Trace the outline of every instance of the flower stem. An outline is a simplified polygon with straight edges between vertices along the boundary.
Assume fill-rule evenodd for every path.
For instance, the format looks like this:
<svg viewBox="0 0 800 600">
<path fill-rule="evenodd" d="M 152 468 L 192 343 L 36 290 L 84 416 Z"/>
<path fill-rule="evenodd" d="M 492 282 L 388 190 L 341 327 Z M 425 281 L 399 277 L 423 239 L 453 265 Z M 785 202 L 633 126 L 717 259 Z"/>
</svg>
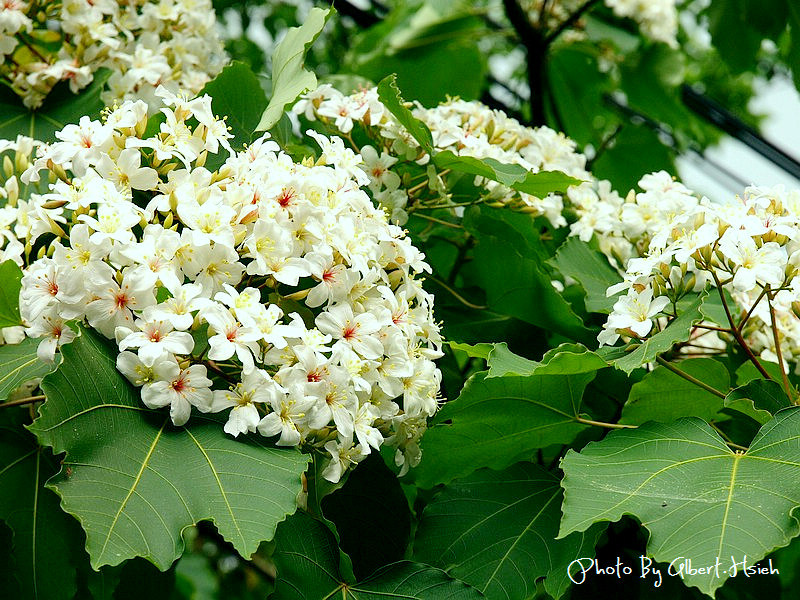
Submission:
<svg viewBox="0 0 800 600">
<path fill-rule="evenodd" d="M 776 321 L 776 313 L 769 294 L 766 294 L 771 320 L 771 326 L 775 348 L 775 352 L 778 360 L 778 364 L 780 368 L 783 385 L 788 398 L 792 401 L 794 401 L 794 396 L 788 378 L 782 354 L 782 350 L 780 344 L 779 334 Z M 770 288 L 767 285 L 765 289 Z"/>
<path fill-rule="evenodd" d="M 708 269 L 713 278 L 723 306 L 725 313 L 730 325 L 732 334 L 738 343 L 742 348 L 749 359 L 757 369 L 766 379 L 773 380 L 773 379 L 753 353 L 737 328 L 732 316 L 725 297 L 722 285 L 716 273 L 709 264 Z"/>
</svg>

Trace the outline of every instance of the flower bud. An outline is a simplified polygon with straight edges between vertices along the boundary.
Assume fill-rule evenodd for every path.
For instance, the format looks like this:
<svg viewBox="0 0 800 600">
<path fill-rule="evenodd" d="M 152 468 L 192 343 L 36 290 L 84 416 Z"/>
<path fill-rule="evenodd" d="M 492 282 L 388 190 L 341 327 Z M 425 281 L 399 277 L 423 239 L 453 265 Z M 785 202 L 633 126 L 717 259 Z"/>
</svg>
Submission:
<svg viewBox="0 0 800 600">
<path fill-rule="evenodd" d="M 795 316 L 800 319 L 800 301 L 794 301 L 791 305 L 791 309 Z"/>
</svg>

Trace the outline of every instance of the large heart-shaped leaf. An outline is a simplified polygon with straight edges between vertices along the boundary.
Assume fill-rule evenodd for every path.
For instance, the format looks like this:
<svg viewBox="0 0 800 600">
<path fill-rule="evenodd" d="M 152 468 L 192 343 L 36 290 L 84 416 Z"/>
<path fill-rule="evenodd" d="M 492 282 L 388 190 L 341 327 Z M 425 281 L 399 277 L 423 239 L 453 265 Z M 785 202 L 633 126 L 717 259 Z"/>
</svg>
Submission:
<svg viewBox="0 0 800 600">
<path fill-rule="evenodd" d="M 13 532 L 12 549 L 13 565 L 4 564 L 0 570 L 15 575 L 22 594 L 16 596 L 7 588 L 1 589 L 0 596 L 26 598 L 34 600 L 59 600 L 72 597 L 76 590 L 76 568 L 81 560 L 86 560 L 82 547 L 82 536 L 78 524 L 60 509 L 57 495 L 44 487 L 45 481 L 59 469 L 58 461 L 49 450 L 40 447 L 34 438 L 22 428 L 22 417 L 28 410 L 5 408 L 0 415 L 0 518 L 6 522 Z"/>
<path fill-rule="evenodd" d="M 553 444 L 567 444 L 588 426 L 578 421 L 584 388 L 595 376 L 595 372 L 557 375 L 533 375 L 525 377 L 508 376 L 488 378 L 485 371 L 470 378 L 458 398 L 446 404 L 436 417 L 436 425 L 428 430 L 422 440 L 423 460 L 413 472 L 417 485 L 424 488 L 465 476 L 482 467 L 502 469 L 515 462 L 527 452 Z"/>
<path fill-rule="evenodd" d="M 41 383 L 47 398 L 31 428 L 43 445 L 52 446 L 56 453 L 66 452 L 63 470 L 47 483 L 62 497 L 62 508 L 79 519 L 87 535 L 87 547 L 94 569 L 141 555 L 164 570 L 183 552 L 182 529 L 201 520 L 212 519 L 222 535 L 244 556 L 249 557 L 263 540 L 272 539 L 277 523 L 294 510 L 307 458 L 294 449 L 278 449 L 253 438 L 233 439 L 223 432 L 221 423 L 201 416 L 193 418 L 187 427 L 175 428 L 165 413 L 144 408 L 137 392 L 115 369 L 115 351 L 97 333 L 83 328 L 80 337 L 62 348 L 63 363 Z"/>
<path fill-rule="evenodd" d="M 669 563 L 681 557 L 691 558 L 693 565 L 715 565 L 718 558 L 722 565 L 708 573 L 684 573 L 684 582 L 710 595 L 734 573 L 732 561 L 741 562 L 746 556 L 750 566 L 773 550 L 786 545 L 800 532 L 800 525 L 792 513 L 800 504 L 800 446 L 797 433 L 800 428 L 800 407 L 783 410 L 761 429 L 746 453 L 733 452 L 709 425 L 697 418 L 685 418 L 670 424 L 649 423 L 639 428 L 614 431 L 601 441 L 588 444 L 580 453 L 569 451 L 560 464 L 565 474 L 562 485 L 565 490 L 561 536 L 584 530 L 599 521 L 614 521 L 626 514 L 634 515 L 650 532 L 647 550 L 657 561 Z"/>
<path fill-rule="evenodd" d="M 531 463 L 519 463 L 503 471 L 481 470 L 444 488 L 425 508 L 415 541 L 415 557 L 422 561 L 442 568 L 452 575 L 479 589 L 489 600 L 523 600 L 536 595 L 536 580 L 545 577 L 546 592 L 558 599 L 571 584 L 566 573 L 572 560 L 591 555 L 601 528 L 596 527 L 588 532 L 572 534 L 564 539 L 556 540 L 562 495 L 558 478 Z"/>
<path fill-rule="evenodd" d="M 38 339 L 27 338 L 19 344 L 0 346 L 0 402 L 5 401 L 12 392 L 25 382 L 44 376 L 52 370 L 54 365 L 43 362 L 37 356 Z"/>
<path fill-rule="evenodd" d="M 454 579 L 441 570 L 427 565 L 406 561 L 395 563 L 379 570 L 364 581 L 356 583 L 346 580 L 340 575 L 338 551 L 333 534 L 319 521 L 304 512 L 298 512 L 279 526 L 276 538 L 276 550 L 273 558 L 277 566 L 278 576 L 273 600 L 317 600 L 335 597 L 342 600 L 385 600 L 389 598 L 400 600 L 478 600 L 483 597 L 479 592 L 465 583 Z"/>
</svg>

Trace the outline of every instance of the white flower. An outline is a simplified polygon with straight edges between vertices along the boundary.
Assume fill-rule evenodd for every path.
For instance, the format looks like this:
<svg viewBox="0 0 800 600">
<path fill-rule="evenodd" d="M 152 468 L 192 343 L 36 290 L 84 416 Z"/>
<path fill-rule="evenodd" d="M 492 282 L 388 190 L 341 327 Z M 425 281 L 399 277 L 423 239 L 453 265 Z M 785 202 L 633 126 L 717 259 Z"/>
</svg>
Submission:
<svg viewBox="0 0 800 600">
<path fill-rule="evenodd" d="M 440 375 L 432 360 L 441 355 L 441 338 L 432 312 L 433 301 L 416 277 L 430 268 L 399 227 L 392 226 L 354 179 L 359 160 L 337 140 L 321 139 L 335 164 L 298 165 L 265 135 L 240 153 L 233 152 L 217 172 L 193 164 L 199 153 L 226 139 L 211 114 L 210 99 L 158 91 L 168 104 L 161 133 L 142 140 L 148 109 L 141 103 L 125 103 L 111 112 L 103 128 L 111 130 L 111 140 L 82 155 L 84 174 L 76 177 L 71 162 L 56 165 L 49 150 L 23 140 L 14 143 L 15 152 L 39 153 L 30 170 L 31 179 L 43 169 L 56 181 L 45 196 L 32 192 L 28 201 L 20 199 L 16 174 L 2 188 L 12 207 L 0 209 L 0 226 L 13 251 L 51 229 L 58 235 L 51 258 L 43 257 L 24 269 L 22 300 L 29 335 L 41 337 L 40 351 L 49 358 L 71 333 L 63 327 L 65 319 L 82 320 L 118 344 L 117 367 L 141 392 L 143 402 L 152 409 L 169 405 L 172 422 L 185 424 L 194 405 L 201 411 L 229 411 L 223 429 L 231 435 L 256 432 L 285 445 L 322 445 L 336 436 L 342 443 L 338 472 L 361 458 L 349 459 L 348 440 L 358 440 L 354 453 L 368 453 L 393 439 L 403 446 L 402 455 L 413 463 L 413 442 L 399 434 L 409 420 L 435 412 Z M 352 102 L 354 118 L 382 115 L 377 98 L 365 93 Z M 99 132 L 96 121 L 82 121 L 80 130 Z M 74 144 L 59 148 L 64 156 L 79 156 Z M 169 161 L 168 168 L 150 169 L 148 161 Z M 66 220 L 64 205 L 79 216 Z M 144 72 L 148 65 L 139 61 L 131 68 Z M 71 130 L 61 138 L 81 137 Z"/>
<path fill-rule="evenodd" d="M 273 381 L 266 372 L 259 368 L 243 376 L 243 380 L 227 390 L 216 390 L 211 408 L 211 412 L 219 412 L 228 408 L 232 408 L 224 428 L 225 432 L 235 436 L 241 433 L 255 432 L 261 418 L 254 403 L 277 403 L 284 394 L 284 390 Z"/>
<path fill-rule="evenodd" d="M 261 419 L 257 426 L 257 430 L 263 435 L 269 437 L 280 434 L 277 445 L 282 446 L 289 446 L 298 445 L 304 436 L 298 426 L 302 425 L 307 413 L 315 403 L 313 398 L 303 396 L 299 388 L 294 387 L 289 390 L 289 395 L 283 394 L 273 396 L 269 402 L 272 412 Z"/>
<path fill-rule="evenodd" d="M 330 441 L 325 444 L 324 448 L 331 456 L 331 461 L 322 473 L 323 478 L 333 483 L 339 482 L 343 473 L 351 467 L 355 465 L 363 458 L 364 454 L 359 446 L 353 446 L 352 441 L 343 443 L 335 441 Z"/>
<path fill-rule="evenodd" d="M 627 295 L 620 297 L 614 305 L 613 310 L 608 320 L 608 327 L 618 330 L 629 330 L 642 339 L 649 334 L 653 325 L 652 318 L 662 311 L 669 303 L 669 297 L 661 296 L 653 299 L 653 289 L 648 287 L 638 293 L 635 288 L 631 288 Z"/>
<path fill-rule="evenodd" d="M 147 366 L 151 366 L 166 352 L 186 355 L 190 354 L 194 346 L 194 340 L 188 332 L 173 331 L 172 325 L 166 321 L 149 319 L 138 319 L 135 323 L 139 330 L 128 333 L 118 344 L 121 351 L 131 348 L 138 348 L 138 354 L 143 363 Z M 146 316 L 149 311 L 145 311 Z"/>
<path fill-rule="evenodd" d="M 331 335 L 345 344 L 349 344 L 357 352 L 366 358 L 377 358 L 383 354 L 382 344 L 374 335 L 382 326 L 372 314 L 364 313 L 355 316 L 351 307 L 345 303 L 331 307 L 316 318 L 317 326 L 321 332 Z"/>
<path fill-rule="evenodd" d="M 788 259 L 785 249 L 774 242 L 769 242 L 757 247 L 752 237 L 745 232 L 729 229 L 722 237 L 719 244 L 720 251 L 731 261 L 736 265 L 733 283 L 734 288 L 740 291 L 748 292 L 754 289 L 757 283 L 779 286 L 783 283 L 785 267 Z"/>
<path fill-rule="evenodd" d="M 253 327 L 245 326 L 236 320 L 230 311 L 219 305 L 212 305 L 201 311 L 201 315 L 216 333 L 209 340 L 210 349 L 208 356 L 213 360 L 224 360 L 236 355 L 242 363 L 244 373 L 248 374 L 255 368 L 253 356 L 259 353 L 257 341 L 261 338 L 260 332 Z"/>
<path fill-rule="evenodd" d="M 192 405 L 204 412 L 208 412 L 211 408 L 213 395 L 210 389 L 212 382 L 206 376 L 206 368 L 202 365 L 194 365 L 182 370 L 174 358 L 157 362 L 152 368 L 158 380 L 151 383 L 146 383 L 142 389 L 142 400 L 146 406 L 154 409 L 170 405 L 170 416 L 174 425 L 181 426 L 188 421 Z"/>
</svg>

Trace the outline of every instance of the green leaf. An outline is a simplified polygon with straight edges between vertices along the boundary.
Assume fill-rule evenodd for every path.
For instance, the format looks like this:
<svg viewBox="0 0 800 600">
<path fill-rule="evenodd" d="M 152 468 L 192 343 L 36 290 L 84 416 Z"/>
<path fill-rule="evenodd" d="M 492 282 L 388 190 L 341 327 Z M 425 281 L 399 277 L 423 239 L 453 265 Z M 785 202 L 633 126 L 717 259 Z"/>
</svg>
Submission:
<svg viewBox="0 0 800 600">
<path fill-rule="evenodd" d="M 764 378 L 763 376 L 753 364 L 752 362 L 747 361 L 736 370 L 735 375 L 736 385 L 741 386 L 751 381 Z M 779 364 L 765 361 L 761 361 L 762 366 L 774 381 L 780 381 L 782 378 Z"/>
<path fill-rule="evenodd" d="M 700 309 L 705 320 L 714 323 L 723 328 L 729 327 L 729 322 L 720 296 L 717 290 L 710 293 L 704 301 Z M 725 289 L 724 293 L 728 307 L 735 306 L 735 302 L 727 289 Z"/>
<path fill-rule="evenodd" d="M 635 188 L 642 174 L 662 170 L 676 172 L 671 150 L 664 144 L 658 134 L 644 124 L 640 125 L 626 122 L 605 151 L 592 161 L 592 172 L 595 177 L 611 181 L 613 189 L 622 191 Z"/>
<path fill-rule="evenodd" d="M 433 137 L 426 124 L 415 117 L 405 105 L 396 81 L 396 75 L 392 74 L 383 79 L 379 84 L 377 88 L 379 99 L 398 121 L 411 135 L 428 155 L 434 155 Z"/>
<path fill-rule="evenodd" d="M 489 369 L 486 378 L 501 377 L 507 375 L 527 376 L 532 374 L 539 363 L 520 356 L 512 352 L 508 349 L 508 345 L 504 342 L 496 344 L 493 344 L 487 362 Z"/>
<path fill-rule="evenodd" d="M 19 295 L 21 287 L 22 272 L 19 266 L 13 260 L 7 260 L 0 264 L 0 328 L 17 326 L 22 324 L 19 307 Z"/>
<path fill-rule="evenodd" d="M 546 91 L 563 120 L 564 133 L 582 145 L 592 142 L 597 148 L 602 140 L 602 132 L 607 129 L 614 115 L 607 110 L 603 101 L 603 94 L 611 90 L 610 78 L 602 72 L 598 64 L 599 54 L 598 45 L 578 42 L 553 46 L 547 57 L 547 76 L 548 86 Z"/>
<path fill-rule="evenodd" d="M 490 600 L 524 600 L 535 596 L 537 580 L 544 577 L 545 590 L 558 599 L 570 585 L 566 570 L 572 561 L 585 556 L 592 556 L 601 528 L 590 529 L 588 533 L 576 533 L 556 541 L 562 496 L 558 478 L 531 463 L 519 463 L 501 472 L 485 469 L 445 487 L 426 507 L 421 519 L 415 542 L 415 558 L 446 570 L 450 574 L 477 588 Z"/>
<path fill-rule="evenodd" d="M 632 424 L 641 424 L 647 421 L 669 422 L 685 416 L 693 416 L 712 421 L 723 407 L 723 400 L 673 372 L 663 366 L 659 366 L 651 372 L 647 373 L 641 381 L 633 385 L 628 400 L 623 408 L 619 423 Z M 711 358 L 688 359 L 674 364 L 675 367 L 724 394 L 730 390 L 730 378 L 727 368 L 721 363 Z"/>
<path fill-rule="evenodd" d="M 484 89 L 487 70 L 486 56 L 474 41 L 487 35 L 486 23 L 464 2 L 413 2 L 395 3 L 393 10 L 379 23 L 356 37 L 346 59 L 348 69 L 375 82 L 396 72 L 399 84 L 409 98 L 414 98 L 429 107 L 449 97 L 460 97 L 466 100 L 477 99 Z"/>
<path fill-rule="evenodd" d="M 28 410 L 5 408 L 0 415 L 0 518 L 6 522 L 13 532 L 12 554 L 14 558 L 15 574 L 23 593 L 17 597 L 41 600 L 72 598 L 76 590 L 76 568 L 85 557 L 80 529 L 77 523 L 60 509 L 57 495 L 45 488 L 45 481 L 59 469 L 59 462 L 49 450 L 41 448 L 33 437 L 24 430 L 21 418 Z M 1 570 L 6 571 L 9 566 L 4 564 Z"/>
<path fill-rule="evenodd" d="M 259 122 L 259 117 L 267 105 L 266 97 L 257 77 L 248 66 L 240 62 L 234 62 L 227 66 L 213 79 L 206 84 L 198 95 L 208 94 L 212 99 L 212 111 L 221 118 L 226 118 L 226 122 L 230 129 L 230 133 L 235 137 L 230 141 L 233 148 L 239 150 L 252 141 L 253 134 Z"/>
<path fill-rule="evenodd" d="M 360 579 L 369 575 L 382 566 L 401 560 L 404 556 L 411 532 L 411 516 L 405 495 L 396 476 L 388 468 L 379 452 L 373 452 L 351 472 L 344 486 L 323 498 L 322 503 L 323 514 L 334 523 L 339 537 L 339 544 L 352 560 L 355 576 Z"/>
<path fill-rule="evenodd" d="M 126 562 L 120 567 L 116 575 L 119 579 L 116 590 L 113 595 L 113 600 L 139 600 L 143 598 L 150 600 L 176 600 L 172 592 L 175 585 L 175 569 L 172 568 L 165 572 L 160 572 L 151 564 L 141 558 L 137 558 Z"/>
<path fill-rule="evenodd" d="M 588 341 L 593 336 L 562 295 L 553 288 L 550 276 L 542 270 L 540 261 L 523 256 L 502 239 L 491 236 L 481 238 L 474 251 L 473 265 L 479 282 L 487 294 L 487 302 L 491 310 L 508 315 L 538 326 L 561 333 L 571 338 Z"/>
<path fill-rule="evenodd" d="M 63 509 L 79 518 L 87 535 L 87 548 L 94 569 L 104 565 L 115 565 L 135 556 L 145 557 L 164 571 L 183 551 L 182 529 L 201 520 L 212 519 L 222 536 L 244 557 L 249 557 L 263 540 L 272 539 L 277 523 L 294 510 L 301 476 L 309 459 L 293 449 L 278 449 L 252 438 L 234 439 L 223 432 L 221 422 L 201 416 L 194 416 L 189 427 L 173 427 L 166 413 L 144 408 L 137 391 L 115 369 L 115 350 L 94 331 L 82 329 L 80 337 L 62 348 L 63 361 L 57 370 L 44 378 L 41 386 L 48 398 L 30 428 L 44 445 L 52 446 L 56 453 L 66 452 L 62 471 L 47 483 L 61 496 Z"/>
<path fill-rule="evenodd" d="M 465 211 L 462 223 L 466 230 L 477 238 L 491 236 L 501 239 L 523 256 L 543 262 L 549 259 L 552 255 L 541 235 L 542 226 L 531 215 L 511 210 L 505 207 L 491 207 L 484 204 L 470 207 Z"/>
<path fill-rule="evenodd" d="M 609 297 L 605 294 L 608 288 L 622 281 L 621 277 L 604 256 L 576 237 L 571 237 L 561 246 L 549 263 L 565 277 L 571 277 L 579 283 L 586 293 L 585 302 L 586 310 L 590 312 L 607 313 L 611 312 L 619 294 Z"/>
<path fill-rule="evenodd" d="M 519 356 L 511 352 L 505 343 L 495 344 L 488 360 L 489 372 L 486 378 L 501 377 L 507 375 L 527 376 L 536 374 L 541 375 L 567 375 L 593 372 L 609 366 L 607 362 L 596 354 L 580 344 L 564 343 L 550 350 L 545 354 L 540 362 L 530 360 Z"/>
<path fill-rule="evenodd" d="M 475 589 L 460 581 L 453 579 L 443 571 L 426 565 L 404 561 L 389 565 L 360 583 L 349 583 L 342 579 L 338 571 L 338 550 L 332 533 L 321 523 L 306 513 L 298 512 L 279 526 L 276 538 L 276 550 L 273 556 L 278 571 L 275 592 L 272 597 L 276 600 L 317 600 L 335 597 L 342 600 L 385 600 L 389 598 L 408 600 L 478 600 L 483 596 Z"/>
<path fill-rule="evenodd" d="M 68 124 L 78 122 L 82 116 L 98 117 L 105 105 L 100 96 L 111 73 L 109 69 L 102 68 L 95 72 L 93 82 L 78 94 L 74 94 L 70 91 L 68 83 L 64 82 L 57 85 L 38 109 L 30 110 L 23 105 L 21 99 L 12 91 L 4 86 L 0 86 L 0 138 L 13 139 L 18 135 L 24 135 L 47 142 L 56 141 L 54 134 Z"/>
<path fill-rule="evenodd" d="M 635 369 L 643 364 L 653 361 L 658 355 L 671 349 L 674 344 L 688 339 L 693 325 L 702 320 L 703 316 L 700 309 L 707 296 L 706 292 L 701 292 L 690 305 L 680 312 L 679 316 L 675 319 L 662 331 L 645 340 L 631 352 L 625 356 L 614 361 L 615 366 L 629 374 Z"/>
<path fill-rule="evenodd" d="M 495 347 L 495 344 L 487 343 L 480 343 L 473 345 L 463 343 L 459 343 L 451 341 L 447 341 L 446 344 L 454 350 L 465 353 L 468 357 L 475 358 L 480 358 L 484 360 L 487 360 L 490 354 Z"/>
<path fill-rule="evenodd" d="M 753 68 L 756 62 L 756 57 L 765 35 L 757 31 L 753 26 L 755 22 L 763 20 L 755 18 L 760 11 L 765 19 L 772 20 L 777 24 L 785 24 L 785 17 L 782 19 L 776 15 L 776 11 L 762 4 L 756 9 L 756 3 L 749 0 L 729 0 L 725 2 L 711 2 L 708 8 L 709 31 L 715 48 L 723 59 L 731 68 L 735 72 L 741 72 Z M 780 1 L 781 5 L 791 4 Z M 766 0 L 771 4 L 777 3 Z"/>
<path fill-rule="evenodd" d="M 27 338 L 19 344 L 0 346 L 0 402 L 4 402 L 12 392 L 25 382 L 42 377 L 54 369 L 54 365 L 46 363 L 37 358 L 37 348 L 41 340 Z"/>
<path fill-rule="evenodd" d="M 305 69 L 303 65 L 307 50 L 316 39 L 324 27 L 330 13 L 330 9 L 322 9 L 313 7 L 301 26 L 289 28 L 281 42 L 276 46 L 272 59 L 272 96 L 255 129 L 257 131 L 264 131 L 272 128 L 280 119 L 287 105 L 294 102 L 305 91 L 315 88 L 317 84 L 316 76 L 312 72 Z"/>
<path fill-rule="evenodd" d="M 796 89 L 800 90 L 800 70 L 797 66 L 800 62 L 800 6 L 792 2 L 788 2 L 789 21 L 790 41 L 788 52 L 788 58 L 789 64 L 795 65 L 792 69 L 792 78 Z"/>
<path fill-rule="evenodd" d="M 432 159 L 439 169 L 449 169 L 486 178 L 501 183 L 518 191 L 542 198 L 551 193 L 564 193 L 570 186 L 579 185 L 582 181 L 559 171 L 546 171 L 532 172 L 519 165 L 503 163 L 492 158 L 479 159 L 469 156 L 459 156 L 448 150 L 436 154 Z"/>
<path fill-rule="evenodd" d="M 429 488 L 469 474 L 482 467 L 501 469 L 513 463 L 524 453 L 553 444 L 567 444 L 587 427 L 578 422 L 583 391 L 596 374 L 513 376 L 487 378 L 487 372 L 481 372 L 470 378 L 458 398 L 445 404 L 435 418 L 436 425 L 429 428 L 422 440 L 423 460 L 412 472 L 418 487 Z"/>
<path fill-rule="evenodd" d="M 671 424 L 649 423 L 639 428 L 613 431 L 603 441 L 590 443 L 579 453 L 570 450 L 560 464 L 565 474 L 562 484 L 565 495 L 560 536 L 584 530 L 598 521 L 615 521 L 627 514 L 635 516 L 650 533 L 646 551 L 658 561 L 668 563 L 681 556 L 691 557 L 694 565 L 714 565 L 719 558 L 722 565 L 717 576 L 713 569 L 710 574 L 684 574 L 684 582 L 710 595 L 732 574 L 731 557 L 740 562 L 746 557 L 751 565 L 773 550 L 786 545 L 800 532 L 800 525 L 792 513 L 800 504 L 800 447 L 796 442 L 800 419 L 800 408 L 783 410 L 761 429 L 746 453 L 734 453 L 708 424 L 698 418 L 685 418 Z"/>
<path fill-rule="evenodd" d="M 791 402 L 784 391 L 781 385 L 774 381 L 762 379 L 756 379 L 736 388 L 729 393 L 724 400 L 724 407 L 748 415 L 762 425 L 769 421 L 779 410 L 792 406 Z"/>
</svg>

